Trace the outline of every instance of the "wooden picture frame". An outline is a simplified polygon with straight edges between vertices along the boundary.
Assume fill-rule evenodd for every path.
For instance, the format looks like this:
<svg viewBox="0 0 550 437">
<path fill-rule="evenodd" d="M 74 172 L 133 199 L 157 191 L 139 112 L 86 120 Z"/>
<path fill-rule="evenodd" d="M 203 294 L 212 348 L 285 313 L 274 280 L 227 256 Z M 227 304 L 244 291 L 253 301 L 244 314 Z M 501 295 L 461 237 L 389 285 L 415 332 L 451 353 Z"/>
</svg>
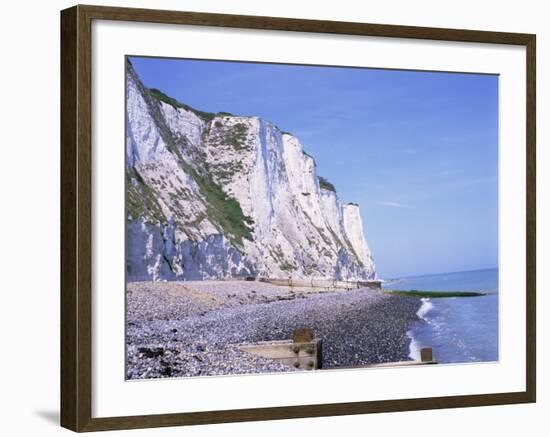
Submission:
<svg viewBox="0 0 550 437">
<path fill-rule="evenodd" d="M 282 18 L 87 6 L 80 5 L 61 11 L 61 426 L 78 432 L 153 427 L 359 414 L 536 402 L 536 250 L 535 235 L 536 199 L 535 136 L 536 84 L 535 73 L 536 35 L 527 34 L 310 20 Z M 526 154 L 527 170 L 526 217 L 527 221 L 526 248 L 526 391 L 516 392 L 422 398 L 275 407 L 119 417 L 92 417 L 92 216 L 91 212 L 92 196 L 92 92 L 91 88 L 92 38 L 91 29 L 93 20 L 139 22 L 319 33 L 513 45 L 526 47 Z"/>
</svg>

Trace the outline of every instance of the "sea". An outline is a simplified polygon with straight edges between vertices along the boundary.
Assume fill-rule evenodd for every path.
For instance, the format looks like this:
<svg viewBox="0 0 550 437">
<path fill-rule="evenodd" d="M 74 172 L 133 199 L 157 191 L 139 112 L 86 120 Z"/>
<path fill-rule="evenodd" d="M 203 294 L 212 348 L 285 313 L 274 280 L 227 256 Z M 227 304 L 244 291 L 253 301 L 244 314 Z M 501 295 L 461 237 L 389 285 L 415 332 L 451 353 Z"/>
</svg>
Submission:
<svg viewBox="0 0 550 437">
<path fill-rule="evenodd" d="M 421 348 L 432 347 L 434 360 L 441 363 L 492 362 L 499 360 L 499 313 L 498 268 L 399 278 L 386 281 L 382 284 L 384 289 L 407 291 L 413 290 L 424 291 L 471 291 L 488 293 L 483 297 L 422 298 L 422 305 L 418 311 L 419 321 L 412 326 L 408 333 L 411 339 L 410 348 L 410 358 L 419 359 Z"/>
</svg>

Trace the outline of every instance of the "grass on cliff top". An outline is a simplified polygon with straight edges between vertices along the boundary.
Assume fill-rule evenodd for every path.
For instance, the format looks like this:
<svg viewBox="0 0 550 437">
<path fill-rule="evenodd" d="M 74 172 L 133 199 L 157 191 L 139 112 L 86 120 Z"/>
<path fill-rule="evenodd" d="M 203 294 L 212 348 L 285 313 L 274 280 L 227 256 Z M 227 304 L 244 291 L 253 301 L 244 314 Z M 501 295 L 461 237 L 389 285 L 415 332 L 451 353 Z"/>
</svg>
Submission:
<svg viewBox="0 0 550 437">
<path fill-rule="evenodd" d="M 212 113 L 198 110 L 175 99 L 167 95 L 158 89 L 154 88 L 149 88 L 148 90 L 153 97 L 174 107 L 175 108 L 182 108 L 192 112 L 202 119 L 207 122 L 211 121 L 217 116 L 232 116 L 232 113 L 226 112 Z"/>
<path fill-rule="evenodd" d="M 168 149 L 173 153 L 182 169 L 194 179 L 199 188 L 200 194 L 204 197 L 208 218 L 223 231 L 228 239 L 237 246 L 243 248 L 243 238 L 251 241 L 253 240 L 252 229 L 253 222 L 252 218 L 245 216 L 238 201 L 225 193 L 219 184 L 215 183 L 211 175 L 207 172 L 202 172 L 185 160 L 178 148 L 171 132 L 164 120 L 159 110 L 149 103 L 151 114 Z M 177 108 L 183 108 L 191 111 L 206 121 L 210 121 L 216 116 L 230 116 L 231 114 L 226 112 L 215 114 L 196 110 L 168 96 L 157 89 L 144 89 L 145 95 L 149 94 L 150 98 L 165 102 Z"/>
<path fill-rule="evenodd" d="M 336 192 L 336 189 L 334 185 L 325 178 L 321 176 L 318 177 L 319 181 L 319 184 L 320 188 L 328 190 L 334 192 Z"/>
<path fill-rule="evenodd" d="M 476 292 L 454 291 L 427 291 L 413 290 L 407 291 L 394 290 L 390 291 L 385 291 L 385 293 L 391 294 L 395 294 L 403 296 L 410 296 L 424 298 L 440 298 L 463 297 L 476 297 L 485 296 L 487 293 Z"/>
</svg>

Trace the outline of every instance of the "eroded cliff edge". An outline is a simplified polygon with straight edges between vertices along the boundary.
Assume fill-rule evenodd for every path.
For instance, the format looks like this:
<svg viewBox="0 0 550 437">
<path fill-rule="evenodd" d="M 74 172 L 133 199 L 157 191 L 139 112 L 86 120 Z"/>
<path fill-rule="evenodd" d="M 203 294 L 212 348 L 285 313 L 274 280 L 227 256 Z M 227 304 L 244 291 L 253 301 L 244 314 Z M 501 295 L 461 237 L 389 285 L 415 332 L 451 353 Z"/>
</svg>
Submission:
<svg viewBox="0 0 550 437">
<path fill-rule="evenodd" d="M 366 241 L 358 205 L 339 201 L 334 186 L 317 176 L 314 158 L 305 152 L 298 139 L 259 117 L 237 116 L 227 113 L 207 113 L 194 109 L 167 96 L 158 90 L 145 88 L 129 62 L 127 66 L 126 153 L 127 277 L 129 281 L 150 280 L 216 279 L 244 276 L 310 278 L 345 280 L 370 280 L 376 277 L 374 262 Z"/>
</svg>

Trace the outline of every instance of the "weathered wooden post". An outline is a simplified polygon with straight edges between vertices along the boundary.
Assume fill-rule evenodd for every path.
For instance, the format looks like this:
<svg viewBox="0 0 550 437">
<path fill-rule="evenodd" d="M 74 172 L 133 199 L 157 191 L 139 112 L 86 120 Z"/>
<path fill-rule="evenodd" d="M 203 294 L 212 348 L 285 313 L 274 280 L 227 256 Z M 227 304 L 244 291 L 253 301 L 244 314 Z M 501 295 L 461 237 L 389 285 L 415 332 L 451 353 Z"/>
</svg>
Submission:
<svg viewBox="0 0 550 437">
<path fill-rule="evenodd" d="M 421 362 L 432 362 L 433 360 L 433 353 L 432 348 L 423 348 L 420 350 Z"/>
<path fill-rule="evenodd" d="M 322 343 L 320 339 L 315 339 L 313 330 L 310 328 L 303 328 L 294 330 L 293 335 L 293 345 L 292 349 L 296 356 L 293 366 L 297 368 L 302 368 L 308 370 L 318 369 L 322 368 Z"/>
<path fill-rule="evenodd" d="M 287 365 L 293 366 L 300 369 L 311 370 L 322 368 L 322 343 L 321 339 L 315 339 L 313 330 L 308 328 L 294 330 L 292 340 L 272 341 L 260 342 L 253 344 L 241 345 L 240 349 L 246 352 L 252 353 L 266 358 L 275 360 Z"/>
</svg>

